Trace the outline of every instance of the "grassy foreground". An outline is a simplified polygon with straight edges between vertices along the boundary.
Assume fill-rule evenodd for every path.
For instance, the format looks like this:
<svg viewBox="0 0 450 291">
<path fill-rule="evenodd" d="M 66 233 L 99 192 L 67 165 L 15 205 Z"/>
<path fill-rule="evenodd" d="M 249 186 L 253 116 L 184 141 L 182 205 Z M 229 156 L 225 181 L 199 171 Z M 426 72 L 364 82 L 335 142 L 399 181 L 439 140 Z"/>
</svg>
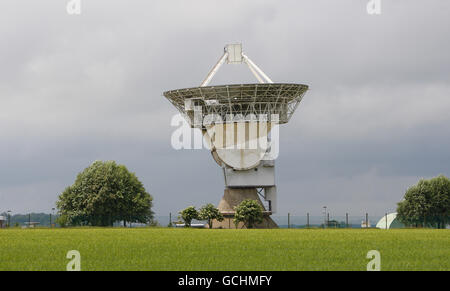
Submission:
<svg viewBox="0 0 450 291">
<path fill-rule="evenodd" d="M 82 229 L 8 229 L 0 230 L 0 270 L 65 270 L 67 262 L 66 253 L 70 250 L 78 250 L 81 255 L 81 270 L 366 270 L 367 261 L 366 255 L 369 250 L 378 250 L 381 254 L 381 270 L 450 270 L 450 230 L 444 230 L 330 230 L 311 230 L 289 229 L 263 230 L 218 230 L 196 229 L 115 229 L 86 228 Z"/>
</svg>

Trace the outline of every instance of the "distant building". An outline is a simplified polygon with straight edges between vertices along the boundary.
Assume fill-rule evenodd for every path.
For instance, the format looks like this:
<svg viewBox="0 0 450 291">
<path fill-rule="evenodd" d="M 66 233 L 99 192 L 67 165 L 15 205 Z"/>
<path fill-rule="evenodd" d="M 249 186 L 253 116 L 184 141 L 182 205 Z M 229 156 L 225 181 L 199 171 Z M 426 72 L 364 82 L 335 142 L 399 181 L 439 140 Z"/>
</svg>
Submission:
<svg viewBox="0 0 450 291">
<path fill-rule="evenodd" d="M 0 228 L 2 228 L 6 227 L 7 223 L 7 218 L 4 216 L 0 216 Z"/>
<path fill-rule="evenodd" d="M 401 228 L 405 228 L 405 225 L 399 221 L 397 217 L 397 213 L 391 213 L 382 217 L 379 221 L 376 226 L 376 228 L 383 229 L 390 229 Z"/>
</svg>

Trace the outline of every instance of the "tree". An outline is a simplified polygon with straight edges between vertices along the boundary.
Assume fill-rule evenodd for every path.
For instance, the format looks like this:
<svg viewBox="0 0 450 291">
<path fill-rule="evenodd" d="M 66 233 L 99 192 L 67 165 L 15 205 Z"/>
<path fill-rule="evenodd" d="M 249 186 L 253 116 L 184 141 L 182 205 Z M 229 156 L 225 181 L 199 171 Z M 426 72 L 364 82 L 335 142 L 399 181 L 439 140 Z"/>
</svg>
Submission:
<svg viewBox="0 0 450 291">
<path fill-rule="evenodd" d="M 57 218 L 56 219 L 56 223 L 60 225 L 60 227 L 64 228 L 66 227 L 68 223 L 68 219 L 67 215 L 62 215 Z"/>
<path fill-rule="evenodd" d="M 430 205 L 431 211 L 433 215 L 433 220 L 432 220 L 437 228 L 445 228 L 450 222 L 450 181 L 446 176 L 441 175 L 430 180 L 431 194 L 431 201 Z"/>
<path fill-rule="evenodd" d="M 185 227 L 190 227 L 193 219 L 198 219 L 199 216 L 197 211 L 194 206 L 190 206 L 185 209 L 179 212 L 179 213 L 181 216 L 181 217 L 185 223 Z"/>
<path fill-rule="evenodd" d="M 67 216 L 67 224 L 72 225 L 112 226 L 115 221 L 123 221 L 125 227 L 127 222 L 148 223 L 153 217 L 153 213 L 151 209 L 153 199 L 143 186 L 134 173 L 129 172 L 127 168 L 123 165 L 118 165 L 113 161 L 101 162 L 103 161 L 96 161 L 90 166 L 78 174 L 74 184 L 66 188 L 59 198 L 57 205 L 60 214 Z"/>
<path fill-rule="evenodd" d="M 215 219 L 219 221 L 223 221 L 224 219 L 223 215 L 220 212 L 214 205 L 209 203 L 204 206 L 200 208 L 199 212 L 199 216 L 198 214 L 200 220 L 207 220 L 210 230 L 212 227 L 212 220 Z"/>
<path fill-rule="evenodd" d="M 405 192 L 404 200 L 398 203 L 397 211 L 399 220 L 406 225 L 415 226 L 427 226 L 440 228 L 444 228 L 450 221 L 450 180 L 444 176 L 442 175 L 429 180 L 420 180 L 417 185 L 411 187 Z"/>
<path fill-rule="evenodd" d="M 247 199 L 242 201 L 239 205 L 235 207 L 235 214 L 234 223 L 237 224 L 242 221 L 247 228 L 253 228 L 257 223 L 261 223 L 263 220 L 263 207 L 255 200 Z"/>
</svg>

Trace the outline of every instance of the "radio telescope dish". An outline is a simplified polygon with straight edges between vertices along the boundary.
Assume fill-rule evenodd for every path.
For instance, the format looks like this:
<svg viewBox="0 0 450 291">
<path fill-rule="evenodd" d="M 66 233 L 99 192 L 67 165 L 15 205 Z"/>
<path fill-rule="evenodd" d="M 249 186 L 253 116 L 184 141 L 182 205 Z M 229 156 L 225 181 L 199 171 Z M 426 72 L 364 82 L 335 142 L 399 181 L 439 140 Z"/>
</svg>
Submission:
<svg viewBox="0 0 450 291">
<path fill-rule="evenodd" d="M 219 165 L 223 162 L 237 170 L 250 169 L 257 166 L 265 153 L 266 149 L 240 149 L 230 148 L 230 144 L 223 146 L 216 144 L 214 136 L 209 132 L 217 130 L 217 124 L 221 125 L 225 124 L 226 133 L 234 132 L 236 127 L 243 123 L 249 123 L 262 116 L 266 123 L 286 124 L 298 106 L 309 86 L 298 84 L 282 84 L 266 83 L 264 84 L 252 84 L 226 85 L 201 87 L 173 90 L 164 93 L 165 97 L 178 109 L 192 127 L 199 128 L 206 131 L 206 139 L 210 141 L 216 161 Z M 203 123 L 209 117 L 213 117 L 208 126 Z M 232 128 L 229 124 L 236 124 Z M 256 138 L 262 138 L 265 136 L 257 136 Z M 275 115 L 277 120 L 272 120 Z"/>
<path fill-rule="evenodd" d="M 275 83 L 243 52 L 241 44 L 230 44 L 225 47 L 223 55 L 209 73 L 199 87 L 170 90 L 162 94 L 175 106 L 193 128 L 197 128 L 201 130 L 210 147 L 212 155 L 217 164 L 223 168 L 226 189 L 218 208 L 226 218 L 231 220 L 234 215 L 234 207 L 246 198 L 256 200 L 263 205 L 258 195 L 262 196 L 268 203 L 263 224 L 259 227 L 277 227 L 269 215 L 275 212 L 277 191 L 275 185 L 274 158 L 271 154 L 271 132 L 277 125 L 287 123 L 299 105 L 308 89 L 308 85 L 288 83 Z M 259 83 L 209 86 L 210 81 L 224 63 L 231 64 L 246 64 Z M 217 222 L 216 227 L 228 228 L 228 223 Z"/>
</svg>

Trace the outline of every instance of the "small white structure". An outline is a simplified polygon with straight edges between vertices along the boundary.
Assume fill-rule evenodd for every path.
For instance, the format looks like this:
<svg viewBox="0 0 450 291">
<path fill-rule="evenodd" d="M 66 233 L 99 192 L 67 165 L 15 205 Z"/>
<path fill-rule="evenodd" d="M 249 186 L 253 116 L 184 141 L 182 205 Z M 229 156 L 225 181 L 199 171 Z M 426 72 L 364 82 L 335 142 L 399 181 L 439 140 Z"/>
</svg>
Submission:
<svg viewBox="0 0 450 291">
<path fill-rule="evenodd" d="M 362 221 L 361 224 L 361 228 L 371 228 L 371 222 L 369 221 L 365 222 L 367 221 Z"/>
<path fill-rule="evenodd" d="M 399 221 L 397 217 L 397 213 L 391 213 L 382 217 L 379 221 L 376 226 L 376 228 L 383 229 L 390 229 L 401 228 L 405 228 L 405 225 Z"/>
</svg>

